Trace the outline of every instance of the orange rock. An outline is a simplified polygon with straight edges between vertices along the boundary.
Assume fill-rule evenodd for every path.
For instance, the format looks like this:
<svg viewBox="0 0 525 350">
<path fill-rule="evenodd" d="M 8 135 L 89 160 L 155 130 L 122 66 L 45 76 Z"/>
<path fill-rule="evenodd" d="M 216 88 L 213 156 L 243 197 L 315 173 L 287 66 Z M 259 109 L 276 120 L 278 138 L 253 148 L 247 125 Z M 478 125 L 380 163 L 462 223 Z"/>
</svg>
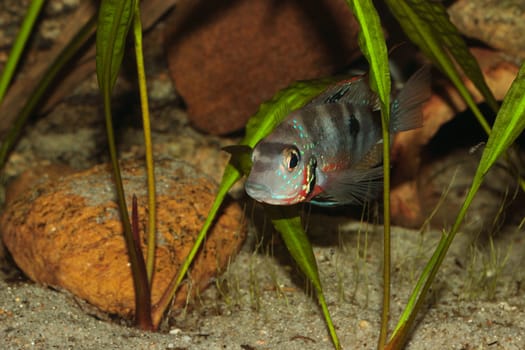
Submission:
<svg viewBox="0 0 525 350">
<path fill-rule="evenodd" d="M 256 112 L 259 105 L 273 96 L 277 91 L 298 80 L 310 79 L 332 74 L 348 65 L 357 54 L 357 25 L 346 3 L 338 0 L 273 1 L 263 0 L 243 1 L 196 1 L 195 8 L 175 8 L 173 25 L 167 28 L 168 62 L 171 75 L 178 90 L 187 103 L 190 120 L 196 128 L 212 134 L 227 134 L 242 128 L 250 116 Z"/>
<path fill-rule="evenodd" d="M 134 312 L 134 293 L 126 246 L 124 240 L 109 165 L 101 165 L 88 170 L 40 184 L 9 202 L 1 218 L 2 231 L 5 244 L 17 264 L 30 279 L 43 284 L 63 288 L 84 299 L 104 311 L 130 317 Z M 157 303 L 189 251 L 207 215 L 217 189 L 214 183 L 183 162 L 165 159 L 156 163 L 157 201 L 157 248 L 152 290 L 152 304 Z M 242 211 L 237 203 L 227 203 L 209 233 L 202 249 L 191 268 L 192 293 L 196 293 L 206 287 L 215 275 L 223 271 L 228 261 L 238 250 L 245 236 L 245 228 L 242 223 Z M 147 208 L 145 171 L 142 162 L 129 161 L 122 163 L 122 173 L 129 206 L 133 194 L 138 196 L 139 216 L 141 232 L 146 226 Z M 182 308 L 187 300 L 187 289 L 181 287 L 175 298 L 174 308 Z"/>
<path fill-rule="evenodd" d="M 525 39 L 522 33 L 525 29 L 525 11 L 523 11 L 523 0 L 508 0 L 504 1 L 496 0 L 464 0 L 455 2 L 448 8 L 448 13 L 451 21 L 458 29 L 462 33 L 469 37 L 478 39 L 492 47 L 500 50 L 508 54 L 515 56 L 515 62 L 521 62 L 525 57 Z"/>
</svg>

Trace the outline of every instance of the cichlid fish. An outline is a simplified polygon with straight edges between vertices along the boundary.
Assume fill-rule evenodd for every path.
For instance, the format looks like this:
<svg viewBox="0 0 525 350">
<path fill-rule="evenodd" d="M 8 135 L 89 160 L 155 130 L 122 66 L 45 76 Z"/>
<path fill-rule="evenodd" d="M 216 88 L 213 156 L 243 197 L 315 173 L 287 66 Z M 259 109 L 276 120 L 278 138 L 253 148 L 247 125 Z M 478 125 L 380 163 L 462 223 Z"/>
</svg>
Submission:
<svg viewBox="0 0 525 350">
<path fill-rule="evenodd" d="M 274 131 L 255 146 L 252 155 L 252 167 L 245 186 L 247 194 L 257 201 L 277 205 L 290 205 L 305 201 L 324 206 L 330 206 L 362 203 L 374 198 L 382 189 L 382 139 L 379 97 L 369 88 L 367 75 L 361 75 L 335 84 L 303 107 L 291 113 Z M 422 126 L 422 104 L 431 96 L 429 67 L 423 67 L 410 78 L 391 103 L 390 134 Z"/>
</svg>

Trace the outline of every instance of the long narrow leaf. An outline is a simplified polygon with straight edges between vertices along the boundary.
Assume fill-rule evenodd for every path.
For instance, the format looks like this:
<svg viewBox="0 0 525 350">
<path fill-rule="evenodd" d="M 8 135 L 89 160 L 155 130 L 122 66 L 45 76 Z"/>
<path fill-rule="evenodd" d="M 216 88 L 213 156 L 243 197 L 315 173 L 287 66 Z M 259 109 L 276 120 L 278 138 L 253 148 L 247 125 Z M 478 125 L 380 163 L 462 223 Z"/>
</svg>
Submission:
<svg viewBox="0 0 525 350">
<path fill-rule="evenodd" d="M 246 128 L 246 134 L 240 144 L 249 146 L 253 148 L 257 143 L 271 132 L 290 112 L 299 108 L 308 102 L 314 97 L 319 94 L 336 81 L 333 79 L 321 79 L 317 80 L 295 82 L 288 87 L 278 92 L 271 100 L 266 102 L 261 105 L 257 113 L 249 119 Z"/>
<path fill-rule="evenodd" d="M 382 104 L 382 110 L 385 114 L 388 122 L 391 86 L 388 59 L 388 53 L 379 17 L 375 8 L 371 0 L 346 0 L 360 26 L 359 37 L 359 45 L 363 54 L 369 62 L 370 68 L 370 86 L 378 95 Z"/>
<path fill-rule="evenodd" d="M 523 131 L 525 127 L 525 62 L 521 67 L 519 73 L 505 97 L 500 111 L 495 122 L 480 162 L 481 174 L 485 175 L 489 169 L 496 161 L 510 146 Z"/>
<path fill-rule="evenodd" d="M 10 127 L 6 137 L 2 142 L 0 150 L 0 168 L 3 167 L 9 153 L 14 146 L 22 131 L 25 124 L 45 94 L 50 85 L 52 84 L 60 71 L 71 59 L 87 41 L 94 31 L 97 18 L 93 17 L 75 36 L 67 46 L 63 50 L 56 59 L 45 72 L 34 90 L 30 94 L 25 104 L 13 123 Z"/>
<path fill-rule="evenodd" d="M 96 46 L 97 50 L 96 61 L 98 83 L 103 97 L 107 136 L 119 206 L 119 211 L 124 229 L 124 236 L 131 265 L 135 294 L 135 313 L 137 325 L 143 329 L 153 329 L 151 317 L 149 294 L 149 284 L 145 265 L 138 255 L 139 250 L 133 239 L 129 217 L 118 159 L 112 119 L 111 104 L 111 94 L 117 78 L 124 52 L 126 38 L 132 23 L 135 6 L 135 0 L 103 0 L 100 5 L 97 31 Z"/>
<path fill-rule="evenodd" d="M 317 295 L 319 304 L 320 304 L 335 348 L 340 349 L 340 343 L 337 335 L 326 304 L 314 254 L 308 238 L 303 228 L 297 207 L 286 207 L 266 206 L 265 211 L 270 217 L 275 228 L 280 234 L 294 260 L 305 275 L 315 288 Z"/>
<path fill-rule="evenodd" d="M 108 85 L 107 89 L 112 90 L 117 78 L 120 69 L 124 54 L 127 35 L 132 23 L 136 0 L 102 0 L 100 7 L 97 27 L 96 50 L 97 75 L 99 84 Z"/>
<path fill-rule="evenodd" d="M 295 208 L 266 206 L 265 211 L 270 217 L 275 228 L 281 235 L 287 247 L 295 261 L 314 287 L 330 334 L 335 348 L 340 350 L 340 343 L 327 306 L 318 272 L 317 265 L 309 240 L 304 230 L 299 216 Z M 263 138 L 267 135 L 292 111 L 299 108 L 329 86 L 333 81 L 329 79 L 306 82 L 299 82 L 280 92 L 268 103 L 263 104 L 258 114 L 248 122 L 246 136 L 241 143 L 253 147 Z M 238 156 L 238 162 L 243 164 L 242 156 Z"/>
<path fill-rule="evenodd" d="M 145 69 L 144 64 L 142 38 L 142 24 L 140 16 L 140 12 L 139 3 L 136 1 L 134 11 L 134 19 L 133 34 L 135 41 L 135 52 L 139 87 L 143 125 L 145 152 L 147 175 L 148 199 L 147 249 L 146 266 L 148 281 L 151 285 L 155 260 L 156 236 L 156 193 L 153 148 L 151 134 L 151 127 Z"/>
<path fill-rule="evenodd" d="M 326 79 L 307 82 L 298 82 L 280 91 L 269 101 L 262 104 L 256 114 L 249 119 L 246 129 L 246 135 L 240 143 L 247 146 L 248 150 L 255 146 L 259 141 L 270 133 L 286 116 L 291 111 L 299 108 L 305 104 L 334 82 L 332 80 Z M 166 294 L 159 303 L 155 306 L 153 318 L 155 323 L 160 320 L 161 315 L 175 294 L 187 271 L 207 234 L 228 191 L 244 174 L 241 172 L 248 167 L 241 165 L 246 163 L 246 150 L 236 154 L 232 154 L 232 158 L 224 171 L 222 180 L 219 186 L 218 192 L 209 212 L 205 222 L 198 235 L 195 242 L 177 274 L 171 282 Z"/>
<path fill-rule="evenodd" d="M 15 72 L 25 46 L 32 31 L 34 25 L 41 10 L 44 0 L 33 0 L 30 4 L 19 32 L 12 47 L 7 61 L 0 77 L 0 105 L 2 102 L 8 87 Z"/>
<path fill-rule="evenodd" d="M 154 305 L 152 318 L 155 325 L 159 324 L 165 311 L 170 304 L 189 268 L 200 248 L 211 226 L 214 221 L 219 210 L 229 190 L 241 177 L 240 172 L 233 166 L 228 164 L 223 174 L 223 177 L 217 194 L 211 206 L 209 213 L 190 251 L 179 269 L 177 273 L 171 281 L 165 293 L 156 305 Z"/>
<path fill-rule="evenodd" d="M 390 117 L 390 102 L 391 84 L 386 44 L 378 14 L 371 0 L 346 0 L 360 25 L 359 42 L 361 50 L 369 62 L 370 68 L 370 86 L 379 96 L 381 103 L 381 119 L 382 123 L 384 187 L 383 195 L 384 229 L 383 297 L 383 303 L 380 333 L 378 341 L 378 349 L 383 348 L 387 338 L 390 307 L 390 269 L 391 251 L 390 228 Z"/>
<path fill-rule="evenodd" d="M 471 186 L 450 233 L 441 240 L 439 245 L 423 272 L 409 300 L 408 306 L 403 313 L 391 339 L 389 348 L 398 349 L 404 345 L 416 316 L 416 312 L 424 299 L 429 288 L 455 236 L 458 231 L 466 213 L 480 186 L 485 175 L 498 159 L 525 129 L 525 62 L 521 68 L 518 75 L 504 99 L 483 153 Z"/>
<path fill-rule="evenodd" d="M 442 43 L 474 84 L 484 97 L 486 102 L 493 110 L 496 114 L 499 108 L 498 104 L 492 92 L 488 87 L 482 73 L 478 63 L 470 51 L 465 41 L 456 27 L 451 22 L 447 13 L 446 9 L 442 3 L 437 1 L 407 0 L 407 4 L 433 29 Z"/>
<path fill-rule="evenodd" d="M 497 109 L 497 104 L 486 85 L 479 69 L 473 68 L 478 65 L 466 48 L 461 49 L 465 44 L 459 44 L 463 41 L 455 29 L 441 9 L 438 1 L 431 5 L 428 1 L 418 0 L 385 0 L 391 11 L 399 22 L 407 36 L 446 73 L 476 117 L 480 124 L 488 134 L 491 130 L 489 125 L 477 106 L 472 96 L 466 88 L 452 59 L 450 53 L 454 54 L 457 62 L 463 66 L 465 71 L 485 96 L 486 100 L 493 108 Z M 447 45 L 460 45 L 457 47 L 451 47 Z M 449 34 L 451 38 L 443 38 Z"/>
</svg>

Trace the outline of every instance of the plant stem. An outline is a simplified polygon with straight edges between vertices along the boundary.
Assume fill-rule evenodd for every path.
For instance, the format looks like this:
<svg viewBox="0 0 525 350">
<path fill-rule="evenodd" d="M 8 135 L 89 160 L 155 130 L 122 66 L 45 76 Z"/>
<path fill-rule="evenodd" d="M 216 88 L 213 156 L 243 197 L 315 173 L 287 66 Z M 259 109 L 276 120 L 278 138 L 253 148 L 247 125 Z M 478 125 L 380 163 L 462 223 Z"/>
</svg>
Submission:
<svg viewBox="0 0 525 350">
<path fill-rule="evenodd" d="M 383 183 L 383 214 L 384 218 L 383 255 L 383 283 L 383 302 L 380 333 L 378 341 L 378 349 L 383 349 L 387 338 L 390 308 L 391 272 L 391 266 L 390 262 L 391 258 L 391 239 L 390 216 L 390 125 L 389 120 L 383 114 L 382 117 L 383 157 L 384 182 Z"/>
<path fill-rule="evenodd" d="M 135 6 L 134 25 L 135 50 L 140 96 L 143 125 L 145 148 L 146 165 L 147 171 L 148 195 L 148 216 L 146 268 L 149 284 L 151 285 L 155 260 L 156 236 L 156 194 L 155 183 L 154 164 L 151 135 L 151 129 L 147 90 L 145 69 L 144 65 L 142 41 L 142 25 L 140 17 L 140 11 L 139 2 L 137 1 Z"/>
<path fill-rule="evenodd" d="M 7 61 L 4 67 L 4 69 L 0 77 L 0 103 L 2 102 L 8 87 L 15 72 L 25 46 L 32 31 L 34 25 L 43 5 L 44 0 L 33 0 L 30 4 L 27 12 L 19 32 L 14 42 Z"/>
<path fill-rule="evenodd" d="M 68 63 L 72 58 L 92 35 L 96 24 L 96 16 L 93 16 L 63 50 L 57 58 L 43 75 L 36 89 L 32 91 L 26 103 L 14 122 L 11 126 L 7 135 L 3 141 L 0 150 L 0 169 L 4 164 L 8 155 L 21 133 L 22 129 L 29 117 L 49 87 L 66 63 Z"/>
<path fill-rule="evenodd" d="M 200 248 L 202 243 L 204 240 L 209 229 L 212 225 L 219 209 L 228 191 L 236 181 L 240 179 L 240 175 L 239 171 L 229 164 L 228 164 L 224 172 L 222 181 L 219 190 L 211 207 L 208 216 L 205 221 L 190 251 L 177 272 L 177 273 L 170 282 L 168 287 L 157 304 L 153 306 L 153 317 L 152 315 L 154 326 L 159 324 L 163 314 L 168 307 L 171 301 L 175 295 L 181 283 Z"/>
<path fill-rule="evenodd" d="M 151 284 L 146 281 L 145 275 L 146 275 L 144 258 L 142 253 L 141 246 L 138 209 L 137 198 L 135 194 L 133 194 L 132 201 L 132 217 L 131 221 L 133 238 L 134 242 L 133 248 L 138 259 L 138 265 L 141 271 L 140 276 L 142 285 L 143 283 L 148 288 L 144 288 L 142 299 L 136 298 L 136 303 L 142 303 L 140 308 L 136 306 L 136 315 L 137 324 L 141 329 L 148 330 L 152 330 L 155 328 L 152 323 L 151 312 Z"/>
<path fill-rule="evenodd" d="M 150 290 L 145 266 L 140 245 L 137 245 L 133 237 L 119 164 L 112 119 L 111 102 L 111 94 L 118 72 L 118 67 L 113 71 L 113 63 L 122 63 L 113 60 L 120 60 L 119 54 L 123 51 L 118 51 L 117 48 L 123 49 L 125 37 L 127 33 L 122 31 L 122 24 L 128 20 L 127 16 L 131 3 L 124 1 L 108 1 L 101 1 L 101 7 L 99 11 L 99 24 L 97 30 L 97 71 L 99 79 L 99 83 L 103 98 L 107 137 L 117 195 L 120 216 L 124 231 L 124 236 L 132 272 L 135 295 L 135 311 L 136 323 L 139 328 L 147 330 L 154 329 L 151 318 L 151 309 Z"/>
</svg>

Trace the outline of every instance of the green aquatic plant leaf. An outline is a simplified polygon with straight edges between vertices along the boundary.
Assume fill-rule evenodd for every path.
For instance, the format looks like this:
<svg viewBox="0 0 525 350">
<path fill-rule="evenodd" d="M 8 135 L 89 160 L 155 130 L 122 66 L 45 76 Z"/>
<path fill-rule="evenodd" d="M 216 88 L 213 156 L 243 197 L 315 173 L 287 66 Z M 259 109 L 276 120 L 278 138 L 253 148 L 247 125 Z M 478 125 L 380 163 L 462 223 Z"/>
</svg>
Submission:
<svg viewBox="0 0 525 350">
<path fill-rule="evenodd" d="M 483 181 L 484 177 L 489 170 L 514 142 L 519 135 L 525 130 L 525 63 L 524 63 L 504 99 L 500 110 L 495 121 L 468 193 L 450 232 L 442 237 L 433 255 L 427 264 L 410 297 L 407 306 L 401 316 L 387 348 L 392 349 L 398 349 L 402 348 L 415 321 L 416 313 L 425 297 L 455 236 L 458 231 L 467 211 Z"/>
<path fill-rule="evenodd" d="M 422 19 L 433 32 L 435 37 L 461 67 L 465 73 L 474 84 L 484 97 L 487 104 L 492 108 L 494 112 L 498 111 L 499 106 L 494 96 L 488 87 L 482 73 L 478 63 L 470 51 L 460 32 L 450 20 L 445 7 L 440 1 L 406 0 L 407 5 Z M 402 6 L 397 0 L 393 6 Z"/>
<path fill-rule="evenodd" d="M 251 147 L 246 145 L 234 145 L 230 146 L 223 147 L 223 151 L 227 152 L 231 155 L 229 165 L 233 166 L 240 171 L 241 174 L 247 174 L 251 171 L 252 161 L 251 156 L 253 151 Z"/>
<path fill-rule="evenodd" d="M 384 228 L 383 291 L 383 306 L 381 320 L 381 328 L 378 340 L 378 348 L 383 348 L 387 338 L 390 307 L 390 269 L 391 255 L 390 210 L 390 105 L 391 83 L 388 60 L 388 52 L 379 16 L 371 0 L 346 0 L 360 26 L 359 37 L 359 45 L 362 52 L 369 62 L 370 70 L 370 85 L 373 91 L 377 93 L 381 102 L 381 114 L 383 146 L 383 206 Z"/>
<path fill-rule="evenodd" d="M 459 64 L 484 96 L 488 104 L 496 111 L 498 107 L 495 99 L 486 84 L 478 64 L 472 55 L 455 27 L 449 20 L 442 3 L 423 0 L 384 0 L 408 37 L 447 75 L 472 111 L 480 124 L 488 134 L 490 131 L 490 127 L 462 80 L 459 72 L 455 65 L 455 61 Z"/>
<path fill-rule="evenodd" d="M 153 329 L 151 310 L 150 290 L 146 268 L 142 257 L 137 255 L 141 250 L 136 248 L 136 243 L 133 238 L 118 159 L 112 118 L 111 103 L 111 94 L 119 72 L 123 58 L 127 35 L 132 24 L 136 4 L 136 0 L 103 0 L 100 4 L 96 38 L 96 68 L 98 81 L 103 100 L 109 151 L 111 159 L 120 215 L 124 230 L 124 236 L 132 271 L 135 294 L 135 317 L 137 326 L 142 329 Z"/>
<path fill-rule="evenodd" d="M 15 120 L 10 126 L 9 130 L 0 147 L 0 168 L 4 166 L 6 160 L 9 153 L 15 145 L 23 130 L 25 124 L 47 92 L 49 87 L 55 80 L 61 70 L 74 56 L 91 36 L 95 29 L 96 21 L 96 17 L 93 17 L 84 25 L 69 43 L 65 46 L 56 59 L 43 74 L 35 88 L 32 91 L 28 92 L 27 99 L 24 103 L 23 107 L 17 116 Z"/>
<path fill-rule="evenodd" d="M 319 304 L 321 307 L 333 344 L 336 349 L 340 349 L 341 345 L 328 309 L 319 275 L 316 261 L 312 247 L 304 229 L 302 223 L 297 206 L 275 206 L 265 205 L 265 211 L 271 219 L 274 227 L 280 234 L 289 252 L 298 266 L 312 284 L 315 289 Z"/>
<path fill-rule="evenodd" d="M 143 53 L 142 36 L 143 29 L 140 12 L 139 2 L 135 2 L 133 21 L 133 35 L 135 43 L 135 61 L 136 61 L 141 110 L 143 125 L 145 154 L 147 177 L 148 199 L 147 244 L 146 267 L 148 282 L 151 286 L 155 262 L 156 240 L 156 219 L 157 215 L 156 202 L 156 190 L 152 139 L 151 134 L 151 122 L 147 89 L 146 76 Z"/>
<path fill-rule="evenodd" d="M 262 139 L 268 135 L 290 112 L 303 106 L 313 98 L 335 82 L 335 79 L 326 78 L 328 79 L 322 79 L 306 81 L 301 81 L 293 83 L 288 87 L 279 91 L 272 99 L 266 102 L 262 103 L 257 113 L 249 119 L 246 128 L 246 135 L 239 144 L 246 145 L 252 148 Z"/>
<path fill-rule="evenodd" d="M 45 1 L 43 0 L 35 0 L 30 2 L 28 9 L 21 27 L 11 49 L 7 60 L 0 75 L 0 104 L 1 104 L 12 78 L 16 71 L 17 66 L 20 61 L 22 54 L 27 43 L 33 28 L 41 11 L 43 5 Z"/>
<path fill-rule="evenodd" d="M 132 24 L 136 0 L 102 0 L 100 4 L 97 27 L 96 40 L 96 54 L 97 76 L 99 84 L 103 84 L 100 89 L 107 89 L 112 90 L 116 81 L 122 62 L 125 50 L 127 36 Z"/>
<path fill-rule="evenodd" d="M 382 28 L 379 16 L 371 0 L 346 0 L 360 26 L 360 30 L 358 36 L 359 44 L 361 51 L 369 63 L 370 69 L 369 73 L 370 79 L 370 86 L 373 91 L 377 93 L 383 106 L 382 110 L 385 114 L 388 122 L 390 100 L 391 84 L 388 60 L 388 53 Z"/>
<path fill-rule="evenodd" d="M 231 164 L 227 164 L 217 193 L 209 211 L 208 215 L 193 245 L 177 273 L 171 281 L 167 289 L 167 291 L 153 308 L 153 324 L 159 324 L 163 314 L 170 304 L 195 257 L 199 250 L 210 228 L 214 222 L 218 212 L 230 188 L 240 179 L 242 175 L 238 169 Z"/>
<path fill-rule="evenodd" d="M 207 217 L 195 242 L 177 274 L 170 284 L 170 294 L 161 300 L 155 309 L 160 309 L 171 300 L 187 272 L 218 212 L 230 188 L 244 175 L 249 171 L 251 150 L 260 140 L 266 136 L 292 111 L 301 107 L 318 95 L 336 80 L 330 79 L 297 82 L 280 91 L 270 100 L 262 104 L 256 114 L 250 118 L 247 124 L 245 137 L 241 141 L 239 145 L 227 147 L 226 151 L 231 154 L 231 159 L 224 172 L 217 194 Z M 303 271 L 308 271 L 308 278 L 316 276 L 312 282 L 316 289 L 334 344 L 338 346 L 339 342 L 329 315 L 320 284 L 315 259 L 305 259 L 296 261 Z M 298 258 L 312 256 L 311 247 L 301 225 L 296 225 L 294 216 L 289 223 L 279 221 L 278 227 L 285 230 L 284 236 L 295 235 L 301 244 L 292 244 L 292 249 Z M 304 248 L 311 253 L 304 252 L 300 253 Z M 277 212 L 283 208 L 274 208 Z"/>
<path fill-rule="evenodd" d="M 480 176 L 484 176 L 497 160 L 514 142 L 523 131 L 525 127 L 525 62 L 521 67 L 519 72 L 506 95 L 501 108 L 498 114 L 479 164 L 479 168 Z"/>
</svg>

